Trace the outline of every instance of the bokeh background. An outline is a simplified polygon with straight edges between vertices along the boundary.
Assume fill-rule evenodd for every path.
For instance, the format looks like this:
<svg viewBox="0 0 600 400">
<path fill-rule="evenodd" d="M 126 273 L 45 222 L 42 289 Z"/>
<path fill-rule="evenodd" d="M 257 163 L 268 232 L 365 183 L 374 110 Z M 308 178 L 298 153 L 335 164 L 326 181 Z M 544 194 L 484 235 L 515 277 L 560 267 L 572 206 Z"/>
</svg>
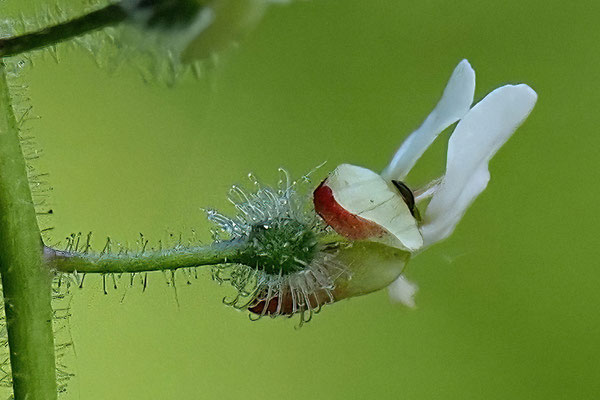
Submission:
<svg viewBox="0 0 600 400">
<path fill-rule="evenodd" d="M 477 72 L 477 100 L 504 83 L 526 82 L 539 93 L 539 102 L 529 119 L 491 162 L 492 182 L 468 212 L 452 237 L 411 260 L 408 276 L 420 285 L 415 311 L 391 304 L 385 291 L 332 305 L 298 331 L 296 319 L 249 321 L 247 315 L 225 307 L 220 300 L 232 291 L 211 281 L 209 271 L 202 271 L 190 286 L 179 276 L 176 293 L 161 273 L 151 274 L 144 294 L 138 281 L 131 289 L 127 277 L 104 295 L 101 280 L 87 277 L 83 288 L 72 290 L 70 330 L 76 354 L 69 357 L 69 371 L 76 374 L 64 399 L 549 399 L 594 399 L 600 391 L 600 281 L 598 269 L 598 189 L 600 53 L 598 20 L 600 3 L 593 1 L 405 1 L 312 0 L 271 8 L 258 27 L 239 48 L 226 54 L 198 80 L 187 76 L 171 88 L 159 78 L 146 83 L 134 62 L 111 71 L 83 50 L 62 50 L 57 64 L 51 57 L 34 57 L 34 66 L 22 72 L 38 119 L 27 124 L 45 154 L 37 164 L 53 188 L 47 200 L 55 214 L 42 224 L 55 227 L 50 237 L 57 243 L 72 232 L 93 232 L 98 248 L 106 236 L 134 249 L 141 231 L 150 241 L 180 234 L 210 240 L 202 206 L 230 210 L 225 193 L 232 183 L 244 183 L 248 172 L 274 183 L 281 165 L 298 177 L 326 160 L 316 179 L 344 161 L 380 170 L 404 137 L 419 125 L 437 101 L 453 67 L 467 57 Z M 417 186 L 443 172 L 447 132 L 421 161 L 407 183 Z M 2 2 L 7 14 L 34 9 L 15 0 Z"/>
</svg>

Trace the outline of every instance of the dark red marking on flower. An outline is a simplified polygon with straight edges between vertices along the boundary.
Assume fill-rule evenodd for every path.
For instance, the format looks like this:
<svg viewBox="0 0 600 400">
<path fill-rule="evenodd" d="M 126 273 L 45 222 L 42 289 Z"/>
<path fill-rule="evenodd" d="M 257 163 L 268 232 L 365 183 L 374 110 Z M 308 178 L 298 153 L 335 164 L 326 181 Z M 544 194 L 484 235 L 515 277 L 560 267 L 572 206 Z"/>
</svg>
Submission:
<svg viewBox="0 0 600 400">
<path fill-rule="evenodd" d="M 279 297 L 275 296 L 268 300 L 268 305 L 266 300 L 260 300 L 248 308 L 249 311 L 255 314 L 261 315 L 276 315 L 274 314 L 283 315 L 288 315 L 292 314 L 291 302 L 290 301 L 287 307 L 284 302 L 281 306 L 278 314 L 277 312 L 279 301 Z"/>
<path fill-rule="evenodd" d="M 313 194 L 313 199 L 316 212 L 322 217 L 324 221 L 334 229 L 338 233 L 343 236 L 353 240 L 362 240 L 370 238 L 383 236 L 387 231 L 377 224 L 347 211 L 335 199 L 333 193 L 330 187 L 325 184 L 326 179 L 316 188 Z"/>
<path fill-rule="evenodd" d="M 336 302 L 338 298 L 335 292 L 328 294 L 324 289 L 319 289 L 309 294 L 307 299 L 296 299 L 296 309 L 294 312 L 294 302 L 290 293 L 289 290 L 272 297 L 268 301 L 265 299 L 257 300 L 247 308 L 249 312 L 259 315 L 290 315 L 310 309 L 317 310 L 320 306 L 335 301 L 330 297 L 333 296 Z M 278 313 L 278 307 L 281 300 L 281 305 Z M 263 291 L 261 295 L 265 295 Z M 305 303 L 310 303 L 309 305 Z"/>
</svg>

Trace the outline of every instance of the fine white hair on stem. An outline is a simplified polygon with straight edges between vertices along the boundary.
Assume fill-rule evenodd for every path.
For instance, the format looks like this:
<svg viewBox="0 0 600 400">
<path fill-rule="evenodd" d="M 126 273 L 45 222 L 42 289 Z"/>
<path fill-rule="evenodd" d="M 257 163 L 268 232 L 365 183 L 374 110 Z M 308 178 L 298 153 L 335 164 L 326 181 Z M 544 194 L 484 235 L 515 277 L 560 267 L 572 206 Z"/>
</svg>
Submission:
<svg viewBox="0 0 600 400">
<path fill-rule="evenodd" d="M 443 93 L 442 97 L 436 106 L 419 128 L 406 139 L 393 157 L 390 163 L 381 174 L 383 178 L 389 180 L 393 179 L 398 180 L 404 179 L 417 161 L 442 131 L 460 119 L 468 112 L 473 101 L 475 86 L 475 73 L 467 60 L 462 60 L 454 70 Z"/>
<path fill-rule="evenodd" d="M 530 114 L 537 100 L 537 93 L 526 84 L 514 85 L 506 85 L 493 91 L 471 109 L 461 120 L 449 140 L 445 175 L 427 208 L 421 230 L 426 247 L 446 238 L 451 234 L 469 206 L 486 187 L 490 177 L 488 167 L 488 163 L 493 156 Z"/>
</svg>

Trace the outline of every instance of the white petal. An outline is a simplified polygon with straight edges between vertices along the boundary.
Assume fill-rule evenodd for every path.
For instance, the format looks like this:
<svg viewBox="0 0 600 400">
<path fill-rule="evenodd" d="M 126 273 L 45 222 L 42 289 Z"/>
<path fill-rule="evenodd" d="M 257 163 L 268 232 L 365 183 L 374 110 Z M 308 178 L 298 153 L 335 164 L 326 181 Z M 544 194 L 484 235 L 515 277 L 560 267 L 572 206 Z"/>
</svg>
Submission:
<svg viewBox="0 0 600 400">
<path fill-rule="evenodd" d="M 411 308 L 415 308 L 414 296 L 418 290 L 418 286 L 414 283 L 406 279 L 404 275 L 400 275 L 396 280 L 389 285 L 388 290 L 390 298 L 392 301 L 401 303 Z"/>
<path fill-rule="evenodd" d="M 422 247 L 423 241 L 415 219 L 398 191 L 391 182 L 387 182 L 378 174 L 365 168 L 347 164 L 342 164 L 327 178 L 326 183 L 331 189 L 336 202 L 348 212 L 375 223 L 385 229 L 390 235 L 370 238 L 370 240 L 379 242 L 405 250 L 414 251 Z"/>
<path fill-rule="evenodd" d="M 485 188 L 489 180 L 488 163 L 497 151 L 523 122 L 532 110 L 537 100 L 537 94 L 528 85 L 523 84 L 515 86 L 507 85 L 496 89 L 475 106 L 458 124 L 449 141 L 445 176 L 426 210 L 422 232 L 426 246 L 444 239 L 450 235 L 468 207 Z"/>
<path fill-rule="evenodd" d="M 388 180 L 402 180 L 409 172 L 417 161 L 443 130 L 463 117 L 468 111 L 473 101 L 475 86 L 475 73 L 466 59 L 462 60 L 455 69 L 447 84 L 441 99 L 433 110 L 418 129 L 411 134 L 403 143 L 388 166 L 382 171 L 382 176 Z"/>
</svg>

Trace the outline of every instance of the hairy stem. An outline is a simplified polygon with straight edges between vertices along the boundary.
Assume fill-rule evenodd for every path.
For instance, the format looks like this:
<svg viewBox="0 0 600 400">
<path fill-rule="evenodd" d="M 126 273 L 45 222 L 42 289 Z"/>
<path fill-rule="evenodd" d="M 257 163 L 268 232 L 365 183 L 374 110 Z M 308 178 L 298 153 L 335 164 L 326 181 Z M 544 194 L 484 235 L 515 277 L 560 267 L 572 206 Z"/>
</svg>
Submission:
<svg viewBox="0 0 600 400">
<path fill-rule="evenodd" d="M 42 245 L 26 171 L 26 167 L 20 144 L 17 124 L 12 108 L 5 73 L 4 65 L 0 62 L 0 269 L 4 299 L 13 382 L 14 399 L 56 399 L 57 393 L 51 303 L 51 276 L 43 265 L 42 256 Z"/>
<path fill-rule="evenodd" d="M 15 55 L 32 50 L 38 49 L 56 44 L 102 28 L 118 24 L 126 19 L 127 15 L 120 5 L 116 4 L 112 4 L 103 8 L 82 16 L 60 24 L 44 28 L 38 31 L 14 37 L 4 39 L 0 39 L 0 57 L 6 57 Z"/>
<path fill-rule="evenodd" d="M 74 272 L 89 273 L 132 273 L 162 270 L 171 270 L 182 268 L 231 263 L 240 263 L 247 248 L 246 244 L 242 242 L 224 242 L 207 246 L 157 251 L 149 251 L 138 255 L 114 254 L 94 254 L 60 251 L 46 247 L 44 251 L 46 264 L 51 269 L 61 272 L 70 273 Z"/>
</svg>

